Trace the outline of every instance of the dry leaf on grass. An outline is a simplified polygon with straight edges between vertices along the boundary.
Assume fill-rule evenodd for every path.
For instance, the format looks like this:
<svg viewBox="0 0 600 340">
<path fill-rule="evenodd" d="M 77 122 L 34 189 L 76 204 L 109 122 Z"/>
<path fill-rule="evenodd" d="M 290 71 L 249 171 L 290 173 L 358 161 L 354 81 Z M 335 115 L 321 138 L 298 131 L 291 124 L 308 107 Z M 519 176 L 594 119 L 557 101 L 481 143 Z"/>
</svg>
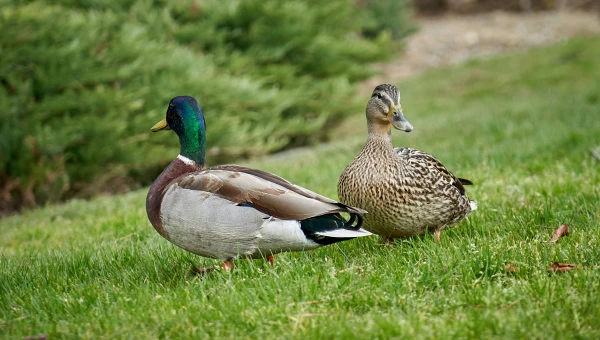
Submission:
<svg viewBox="0 0 600 340">
<path fill-rule="evenodd" d="M 504 270 L 507 272 L 512 273 L 518 273 L 520 270 L 513 262 L 509 263 L 504 266 Z"/>
<path fill-rule="evenodd" d="M 567 224 L 561 224 L 553 233 L 551 239 L 549 242 L 552 243 L 556 243 L 559 239 L 560 237 L 569 235 L 569 231 L 568 226 Z"/>
<path fill-rule="evenodd" d="M 554 262 L 551 266 L 547 268 L 548 271 L 553 272 L 564 272 L 580 268 L 580 266 L 575 264 L 569 264 Z"/>
</svg>

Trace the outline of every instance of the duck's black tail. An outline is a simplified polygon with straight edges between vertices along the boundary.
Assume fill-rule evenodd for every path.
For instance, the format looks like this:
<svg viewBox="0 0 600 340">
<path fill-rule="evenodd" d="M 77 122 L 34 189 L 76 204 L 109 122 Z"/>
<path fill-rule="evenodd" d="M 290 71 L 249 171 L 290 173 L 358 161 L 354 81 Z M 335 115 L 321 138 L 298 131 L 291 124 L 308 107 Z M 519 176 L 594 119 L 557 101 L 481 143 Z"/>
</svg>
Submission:
<svg viewBox="0 0 600 340">
<path fill-rule="evenodd" d="M 309 218 L 301 221 L 301 229 L 307 238 L 319 244 L 326 245 L 358 237 L 369 236 L 371 233 L 361 228 L 362 222 L 362 215 L 351 212 L 349 221 L 345 221 L 341 215 L 336 213 Z"/>
<path fill-rule="evenodd" d="M 473 184 L 470 180 L 462 178 L 458 178 L 458 180 L 462 183 L 460 184 L 467 185 L 473 185 Z"/>
</svg>

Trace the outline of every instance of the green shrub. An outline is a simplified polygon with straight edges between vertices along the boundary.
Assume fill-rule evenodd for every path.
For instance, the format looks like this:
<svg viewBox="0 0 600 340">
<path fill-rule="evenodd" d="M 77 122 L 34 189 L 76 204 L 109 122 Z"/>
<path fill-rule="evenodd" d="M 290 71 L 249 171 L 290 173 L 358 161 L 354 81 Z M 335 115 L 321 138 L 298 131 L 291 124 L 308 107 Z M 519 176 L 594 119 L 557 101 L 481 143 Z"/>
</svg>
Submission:
<svg viewBox="0 0 600 340">
<path fill-rule="evenodd" d="M 14 209 L 76 196 L 85 197 L 101 192 L 118 192 L 150 183 L 177 152 L 177 141 L 169 134 L 150 135 L 149 127 L 163 117 L 167 102 L 176 95 L 191 95 L 198 98 L 205 112 L 208 128 L 209 162 L 230 160 L 236 157 L 261 154 L 325 139 L 324 127 L 338 122 L 356 107 L 352 98 L 353 84 L 369 75 L 368 63 L 386 58 L 399 46 L 390 36 L 406 30 L 406 21 L 398 21 L 398 27 L 380 27 L 373 24 L 377 19 L 374 13 L 345 0 L 243 1 L 151 1 L 137 0 L 73 1 L 49 1 L 15 2 L 0 8 L 0 114 L 0 210 Z"/>
</svg>

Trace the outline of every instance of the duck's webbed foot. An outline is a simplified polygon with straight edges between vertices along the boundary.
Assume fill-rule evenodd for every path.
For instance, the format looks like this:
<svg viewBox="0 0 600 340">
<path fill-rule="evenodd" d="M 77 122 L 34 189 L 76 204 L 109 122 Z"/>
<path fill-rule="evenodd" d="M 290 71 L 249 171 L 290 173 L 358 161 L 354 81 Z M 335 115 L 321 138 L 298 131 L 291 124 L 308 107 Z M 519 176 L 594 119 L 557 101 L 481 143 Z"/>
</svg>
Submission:
<svg viewBox="0 0 600 340">
<path fill-rule="evenodd" d="M 441 242 L 441 230 L 436 230 L 432 235 L 434 242 L 439 243 Z"/>
<path fill-rule="evenodd" d="M 193 265 L 192 269 L 192 273 L 198 275 L 204 275 L 208 274 L 208 273 L 216 270 L 219 269 L 219 266 L 199 267 L 197 267 Z M 232 260 L 229 260 L 224 262 L 220 265 L 221 269 L 227 271 L 232 270 L 233 266 L 233 264 Z"/>
<path fill-rule="evenodd" d="M 382 237 L 384 245 L 388 246 L 392 246 L 394 243 L 395 238 L 391 237 Z"/>
<path fill-rule="evenodd" d="M 441 239 L 441 229 L 442 231 L 443 227 L 436 227 L 430 226 L 432 227 L 427 227 L 426 230 L 427 231 L 425 234 L 428 232 L 431 233 L 433 241 L 436 243 L 440 243 Z"/>
<path fill-rule="evenodd" d="M 195 275 L 206 275 L 210 272 L 214 271 L 218 268 L 217 266 L 203 267 L 199 267 L 193 266 L 191 272 Z"/>
</svg>

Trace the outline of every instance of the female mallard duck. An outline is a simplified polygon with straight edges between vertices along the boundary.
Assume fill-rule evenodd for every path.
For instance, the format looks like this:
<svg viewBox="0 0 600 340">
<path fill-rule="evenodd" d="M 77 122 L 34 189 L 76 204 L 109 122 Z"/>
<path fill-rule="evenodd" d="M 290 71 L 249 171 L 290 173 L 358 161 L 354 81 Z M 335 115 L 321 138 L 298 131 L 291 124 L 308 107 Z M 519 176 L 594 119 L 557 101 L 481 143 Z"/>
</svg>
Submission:
<svg viewBox="0 0 600 340">
<path fill-rule="evenodd" d="M 205 168 L 205 153 L 206 145 L 204 117 L 197 101 L 191 97 L 176 97 L 171 100 L 166 113 L 166 118 L 152 127 L 152 131 L 172 129 L 180 138 L 180 153 L 159 176 L 150 187 L 146 202 L 147 214 L 151 223 L 158 233 L 174 244 L 197 255 L 223 260 L 223 268 L 232 268 L 232 260 L 241 257 L 256 258 L 266 256 L 272 264 L 272 255 L 279 252 L 308 250 L 337 242 L 371 234 L 361 228 L 363 210 L 345 205 L 293 184 L 282 178 L 267 172 L 236 165 L 223 165 Z M 345 221 L 339 213 L 350 213 L 349 221 Z"/>
<path fill-rule="evenodd" d="M 364 216 L 364 228 L 383 237 L 388 242 L 392 242 L 394 238 L 425 234 L 425 230 L 433 231 L 438 241 L 442 229 L 456 225 L 470 212 L 476 209 L 476 204 L 467 197 L 463 185 L 472 184 L 470 181 L 457 178 L 451 173 L 434 157 L 426 153 L 410 148 L 394 148 L 391 139 L 391 126 L 408 133 L 414 127 L 404 118 L 400 104 L 400 92 L 394 85 L 384 84 L 376 87 L 367 105 L 366 112 L 368 127 L 368 138 L 362 150 L 344 170 L 338 183 L 338 194 L 341 202 L 367 210 L 368 214 Z"/>
</svg>

